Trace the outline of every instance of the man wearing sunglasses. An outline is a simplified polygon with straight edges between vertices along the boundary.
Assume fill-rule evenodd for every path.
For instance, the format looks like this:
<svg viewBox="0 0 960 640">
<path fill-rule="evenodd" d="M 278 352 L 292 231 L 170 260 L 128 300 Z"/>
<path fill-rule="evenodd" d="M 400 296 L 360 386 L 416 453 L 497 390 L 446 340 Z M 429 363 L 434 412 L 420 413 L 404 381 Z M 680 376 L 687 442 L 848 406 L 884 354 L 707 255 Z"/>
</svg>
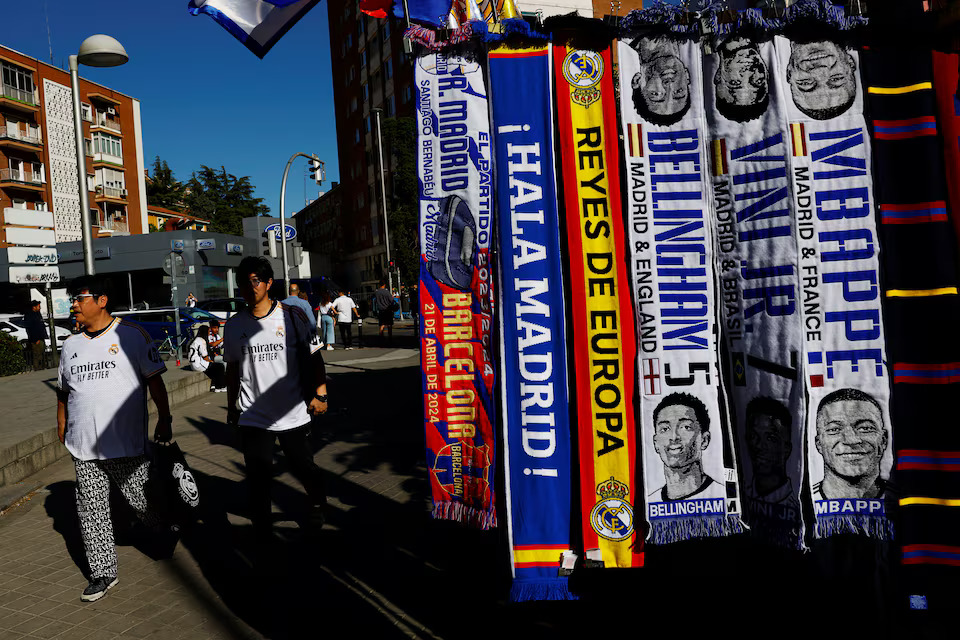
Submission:
<svg viewBox="0 0 960 640">
<path fill-rule="evenodd" d="M 270 492 L 275 441 L 279 440 L 291 472 L 302 483 L 312 503 L 308 524 L 316 530 L 323 526 L 326 497 L 323 474 L 315 462 L 307 440 L 312 416 L 326 413 L 328 407 L 325 369 L 314 324 L 301 309 L 274 300 L 268 295 L 273 282 L 273 270 L 267 258 L 250 256 L 243 259 L 236 270 L 237 286 L 248 307 L 228 319 L 224 332 L 224 359 L 227 364 L 228 424 L 239 427 L 248 479 L 250 512 L 259 552 L 264 552 L 272 538 L 272 522 Z"/>
<path fill-rule="evenodd" d="M 96 276 L 83 276 L 74 280 L 69 287 L 72 311 L 85 329 L 64 341 L 59 368 L 57 420 L 59 438 L 73 456 L 77 478 L 76 499 L 81 533 L 90 570 L 90 583 L 80 596 L 83 601 L 96 601 L 117 583 L 117 558 L 109 503 L 110 483 L 115 484 L 140 519 L 148 526 L 155 527 L 159 520 L 148 507 L 144 491 L 149 465 L 145 452 L 147 433 L 147 388 L 160 416 L 153 433 L 156 440 L 166 442 L 172 438 L 171 417 L 166 389 L 161 376 L 166 370 L 148 334 L 137 325 L 125 323 L 108 312 L 110 292 L 106 280 Z"/>
</svg>

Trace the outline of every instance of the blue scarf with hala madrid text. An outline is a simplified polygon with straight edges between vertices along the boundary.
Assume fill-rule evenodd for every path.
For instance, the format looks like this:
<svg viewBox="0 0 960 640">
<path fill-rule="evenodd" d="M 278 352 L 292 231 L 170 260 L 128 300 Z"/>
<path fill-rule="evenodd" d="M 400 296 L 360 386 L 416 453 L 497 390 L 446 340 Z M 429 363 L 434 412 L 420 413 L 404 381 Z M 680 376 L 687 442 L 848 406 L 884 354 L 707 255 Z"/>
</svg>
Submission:
<svg viewBox="0 0 960 640">
<path fill-rule="evenodd" d="M 561 567 L 563 552 L 570 549 L 571 499 L 570 421 L 568 409 L 567 366 L 561 256 L 554 161 L 549 46 L 524 49 L 498 49 L 489 54 L 490 85 L 496 164 L 500 268 L 501 376 L 508 532 L 514 580 L 510 598 L 515 601 L 573 599 Z"/>
</svg>

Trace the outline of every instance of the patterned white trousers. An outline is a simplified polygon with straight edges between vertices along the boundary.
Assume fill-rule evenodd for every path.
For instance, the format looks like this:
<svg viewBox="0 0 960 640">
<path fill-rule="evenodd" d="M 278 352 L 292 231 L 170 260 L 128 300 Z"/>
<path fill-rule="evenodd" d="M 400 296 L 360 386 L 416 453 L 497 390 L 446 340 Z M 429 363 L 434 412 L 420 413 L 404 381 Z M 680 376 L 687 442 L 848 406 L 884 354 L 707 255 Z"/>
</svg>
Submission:
<svg viewBox="0 0 960 640">
<path fill-rule="evenodd" d="M 90 578 L 115 577 L 117 573 L 117 556 L 109 500 L 109 482 L 116 484 L 124 497 L 141 521 L 148 526 L 155 527 L 158 523 L 157 516 L 148 509 L 144 488 L 148 477 L 149 461 L 145 456 L 85 461 L 74 459 L 77 479 L 76 497 L 81 533 L 90 570 Z"/>
</svg>

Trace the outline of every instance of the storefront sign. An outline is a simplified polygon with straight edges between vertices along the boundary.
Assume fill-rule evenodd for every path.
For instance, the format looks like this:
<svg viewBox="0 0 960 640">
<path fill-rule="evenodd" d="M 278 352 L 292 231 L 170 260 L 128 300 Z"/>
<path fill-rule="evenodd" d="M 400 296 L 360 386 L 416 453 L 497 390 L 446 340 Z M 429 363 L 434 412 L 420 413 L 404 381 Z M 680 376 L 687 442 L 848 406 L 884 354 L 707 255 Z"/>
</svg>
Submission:
<svg viewBox="0 0 960 640">
<path fill-rule="evenodd" d="M 7 251 L 8 261 L 11 264 L 42 265 L 52 265 L 58 263 L 58 254 L 56 249 L 52 247 L 8 247 Z"/>
<path fill-rule="evenodd" d="M 60 281 L 60 275 L 59 268 L 55 266 L 11 266 L 9 269 L 9 282 L 20 284 L 36 284 Z"/>
</svg>

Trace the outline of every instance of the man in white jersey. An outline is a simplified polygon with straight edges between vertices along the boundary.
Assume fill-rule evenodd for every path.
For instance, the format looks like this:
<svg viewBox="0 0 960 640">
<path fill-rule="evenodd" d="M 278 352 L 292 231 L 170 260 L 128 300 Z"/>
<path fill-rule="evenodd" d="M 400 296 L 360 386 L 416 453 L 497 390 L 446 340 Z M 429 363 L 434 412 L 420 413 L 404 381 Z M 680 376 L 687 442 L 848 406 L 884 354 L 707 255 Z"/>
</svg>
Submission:
<svg viewBox="0 0 960 640">
<path fill-rule="evenodd" d="M 95 276 L 83 276 L 74 280 L 70 286 L 71 306 L 84 330 L 64 341 L 59 369 L 57 421 L 59 437 L 73 457 L 77 479 L 76 499 L 81 532 L 90 571 L 90 583 L 80 596 L 83 601 L 96 601 L 117 583 L 117 560 L 109 502 L 109 483 L 115 483 L 140 519 L 149 526 L 157 525 L 157 517 L 149 510 L 144 492 L 149 463 L 144 453 L 147 436 L 147 406 L 145 389 L 149 388 L 159 416 L 154 435 L 157 441 L 170 441 L 172 423 L 166 390 L 161 375 L 166 369 L 156 352 L 150 337 L 141 327 L 113 318 L 107 310 L 109 292 L 106 281 Z"/>
<path fill-rule="evenodd" d="M 352 298 L 342 289 L 339 296 L 333 301 L 333 309 L 336 314 L 337 325 L 339 329 L 342 343 L 347 350 L 352 349 L 352 326 L 354 315 L 359 319 L 359 315 L 356 304 Z"/>
<path fill-rule="evenodd" d="M 307 440 L 312 415 L 320 415 L 327 411 L 326 373 L 313 322 L 298 308 L 285 305 L 270 298 L 269 291 L 273 283 L 273 269 L 265 258 L 252 256 L 243 259 L 236 271 L 237 286 L 247 303 L 247 308 L 231 317 L 226 323 L 224 334 L 228 395 L 228 423 L 239 427 L 248 479 L 251 520 L 259 543 L 268 542 L 272 536 L 272 520 L 269 488 L 272 472 L 274 442 L 278 439 L 292 473 L 303 485 L 313 505 L 309 519 L 310 526 L 317 529 L 323 525 L 326 500 L 323 473 L 315 463 Z"/>
</svg>

